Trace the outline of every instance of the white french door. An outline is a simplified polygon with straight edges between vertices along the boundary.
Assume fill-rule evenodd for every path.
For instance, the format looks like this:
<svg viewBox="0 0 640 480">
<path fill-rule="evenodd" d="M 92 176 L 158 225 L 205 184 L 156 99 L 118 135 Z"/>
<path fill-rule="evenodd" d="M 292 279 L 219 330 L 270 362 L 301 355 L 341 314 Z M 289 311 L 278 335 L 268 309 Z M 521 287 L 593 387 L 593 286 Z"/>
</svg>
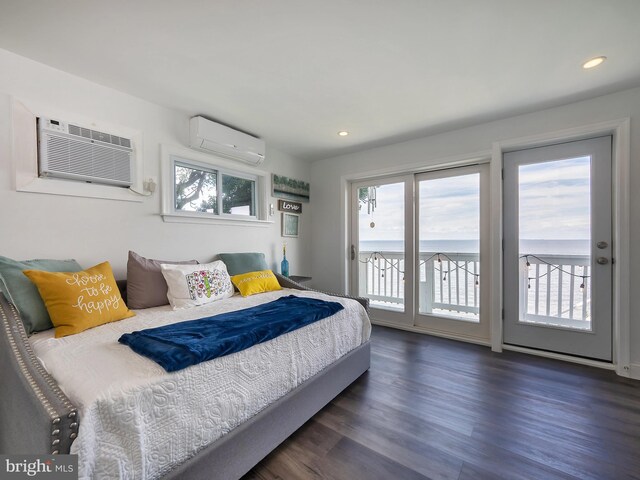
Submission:
<svg viewBox="0 0 640 480">
<path fill-rule="evenodd" d="M 374 322 L 478 341 L 489 340 L 488 299 L 488 271 L 480 269 L 488 254 L 488 164 L 351 183 L 351 292 L 370 299 L 371 317 Z"/>
<path fill-rule="evenodd" d="M 371 316 L 383 322 L 407 326 L 413 324 L 413 285 L 411 280 L 413 273 L 413 238 L 412 234 L 413 216 L 413 175 L 351 183 L 351 292 L 370 299 Z"/>
<path fill-rule="evenodd" d="M 504 343 L 608 361 L 612 360 L 612 203 L 611 136 L 597 138 L 511 152 L 504 155 L 504 229 Z"/>
</svg>

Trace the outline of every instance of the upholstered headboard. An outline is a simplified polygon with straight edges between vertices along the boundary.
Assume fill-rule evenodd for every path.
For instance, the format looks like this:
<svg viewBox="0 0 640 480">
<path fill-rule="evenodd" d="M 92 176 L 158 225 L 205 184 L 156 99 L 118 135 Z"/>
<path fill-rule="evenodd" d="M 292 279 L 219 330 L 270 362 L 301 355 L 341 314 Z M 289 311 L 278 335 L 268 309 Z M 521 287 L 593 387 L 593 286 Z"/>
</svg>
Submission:
<svg viewBox="0 0 640 480">
<path fill-rule="evenodd" d="M 49 375 L 32 350 L 23 324 L 15 307 L 7 301 L 4 295 L 0 292 L 0 372 L 0 380 L 4 393 L 0 398 L 0 452 L 5 454 L 10 453 L 30 453 L 47 454 L 68 453 L 73 439 L 77 436 L 79 421 L 78 410 L 61 390 L 54 379 Z"/>
</svg>

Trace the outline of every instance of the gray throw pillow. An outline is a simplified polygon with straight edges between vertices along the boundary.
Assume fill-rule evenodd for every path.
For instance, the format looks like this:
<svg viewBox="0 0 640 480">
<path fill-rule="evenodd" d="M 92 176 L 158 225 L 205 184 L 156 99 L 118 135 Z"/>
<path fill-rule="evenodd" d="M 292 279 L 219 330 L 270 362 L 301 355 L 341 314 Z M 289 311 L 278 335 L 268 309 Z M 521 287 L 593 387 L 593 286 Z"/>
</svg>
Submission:
<svg viewBox="0 0 640 480">
<path fill-rule="evenodd" d="M 228 272 L 230 276 L 238 275 L 249 272 L 266 270 L 270 269 L 266 262 L 264 253 L 223 253 L 218 255 L 225 264 Z"/>
<path fill-rule="evenodd" d="M 41 259 L 21 261 L 16 261 L 6 257 L 0 256 L 0 289 L 11 303 L 16 307 L 19 312 L 27 334 L 53 328 L 48 312 L 36 286 L 21 272 L 25 270 L 41 270 L 51 272 L 77 272 L 82 270 L 81 266 L 74 260 L 59 260 Z"/>
<path fill-rule="evenodd" d="M 148 259 L 139 255 L 132 251 L 129 251 L 127 266 L 127 304 L 129 308 L 136 309 L 148 308 L 165 305 L 169 303 L 167 296 L 168 288 L 167 284 L 162 274 L 160 264 L 189 264 L 194 265 L 199 263 L 195 260 L 183 261 L 168 261 Z"/>
</svg>

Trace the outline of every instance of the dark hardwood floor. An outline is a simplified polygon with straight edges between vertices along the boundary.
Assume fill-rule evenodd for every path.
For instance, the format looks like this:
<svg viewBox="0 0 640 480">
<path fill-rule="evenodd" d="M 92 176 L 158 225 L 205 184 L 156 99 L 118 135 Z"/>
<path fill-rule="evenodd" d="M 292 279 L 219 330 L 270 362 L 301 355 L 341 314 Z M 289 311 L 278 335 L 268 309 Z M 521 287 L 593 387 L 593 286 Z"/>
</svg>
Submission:
<svg viewBox="0 0 640 480">
<path fill-rule="evenodd" d="M 497 354 L 484 347 L 376 326 L 372 333 L 372 368 L 343 392 L 246 475 L 244 479 L 451 479 L 640 479 L 640 382 L 622 378 L 609 371 L 510 352 Z"/>
</svg>

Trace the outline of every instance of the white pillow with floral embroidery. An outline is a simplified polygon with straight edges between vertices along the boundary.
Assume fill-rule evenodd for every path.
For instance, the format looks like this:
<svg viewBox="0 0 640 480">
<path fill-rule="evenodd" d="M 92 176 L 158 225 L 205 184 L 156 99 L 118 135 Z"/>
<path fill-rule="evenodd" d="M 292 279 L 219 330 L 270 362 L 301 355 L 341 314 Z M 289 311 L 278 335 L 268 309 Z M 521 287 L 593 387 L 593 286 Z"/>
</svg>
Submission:
<svg viewBox="0 0 640 480">
<path fill-rule="evenodd" d="M 168 287 L 167 297 L 173 309 L 183 309 L 210 303 L 221 299 L 231 297 L 235 292 L 225 265 L 222 261 L 216 261 L 211 263 L 194 265 L 161 264 L 161 270 Z"/>
</svg>

